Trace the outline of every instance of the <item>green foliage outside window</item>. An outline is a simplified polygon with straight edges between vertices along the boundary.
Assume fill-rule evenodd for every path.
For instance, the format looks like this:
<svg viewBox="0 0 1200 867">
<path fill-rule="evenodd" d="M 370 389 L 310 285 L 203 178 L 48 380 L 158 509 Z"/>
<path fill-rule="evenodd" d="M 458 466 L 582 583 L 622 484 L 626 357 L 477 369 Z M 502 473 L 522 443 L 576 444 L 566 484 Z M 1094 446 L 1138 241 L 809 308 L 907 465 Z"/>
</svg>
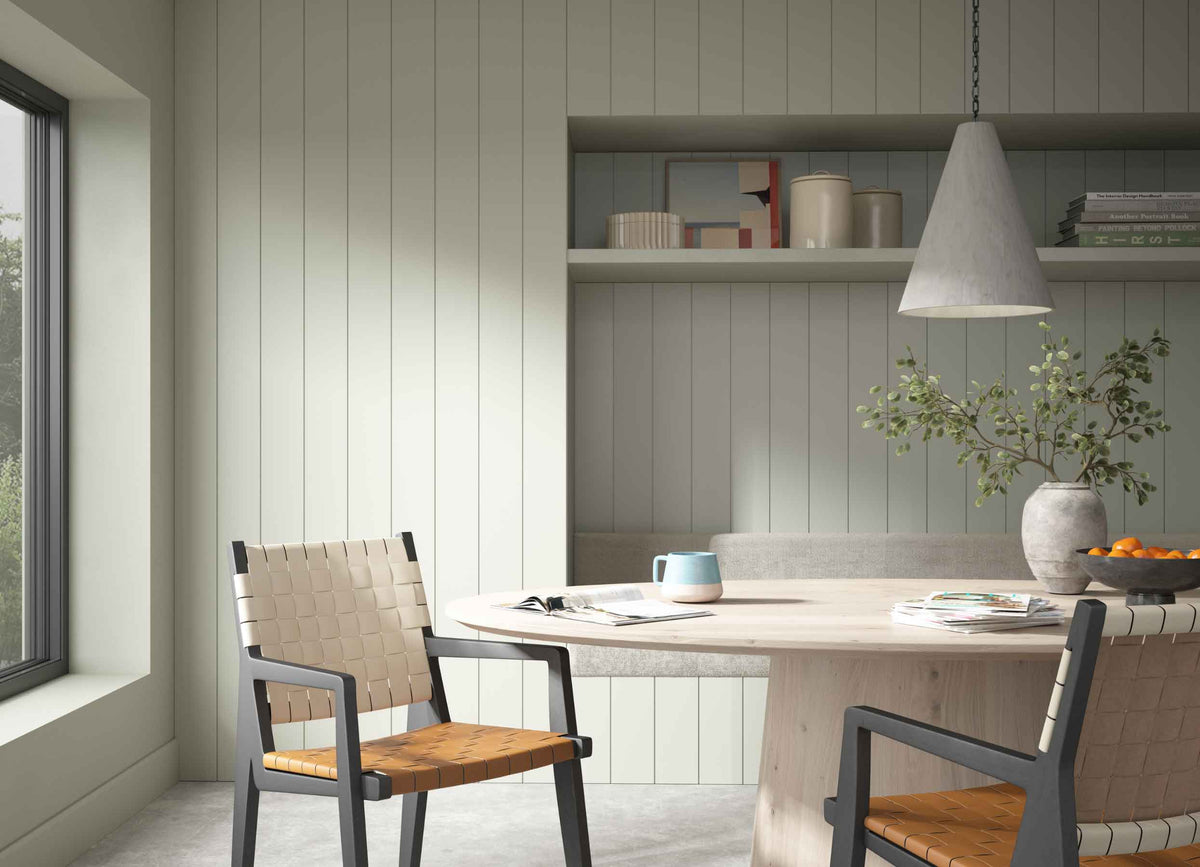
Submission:
<svg viewBox="0 0 1200 867">
<path fill-rule="evenodd" d="M 20 222 L 20 215 L 0 211 L 0 668 L 23 659 L 23 523 L 22 416 L 23 382 L 22 376 L 23 270 L 22 241 L 21 234 L 12 232 L 8 224 Z"/>
</svg>

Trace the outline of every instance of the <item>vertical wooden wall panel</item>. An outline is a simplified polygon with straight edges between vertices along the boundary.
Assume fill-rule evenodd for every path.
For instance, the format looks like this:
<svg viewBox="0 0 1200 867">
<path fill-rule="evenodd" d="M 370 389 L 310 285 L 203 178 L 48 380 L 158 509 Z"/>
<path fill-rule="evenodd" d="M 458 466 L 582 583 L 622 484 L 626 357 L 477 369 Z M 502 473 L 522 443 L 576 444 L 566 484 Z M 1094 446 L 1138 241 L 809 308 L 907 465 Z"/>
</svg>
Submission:
<svg viewBox="0 0 1200 867">
<path fill-rule="evenodd" d="M 631 115 L 647 115 L 655 113 L 655 46 L 654 41 L 655 29 L 654 0 L 611 0 L 611 114 L 618 116 Z"/>
<path fill-rule="evenodd" d="M 175 446 L 176 450 L 175 559 L 175 732 L 179 747 L 179 777 L 185 780 L 214 780 L 217 775 L 217 733 L 213 710 L 216 706 L 216 620 L 230 611 L 226 557 L 217 530 L 217 236 L 217 157 L 214 132 L 217 128 L 217 0 L 199 0 L 177 9 L 175 23 L 179 43 L 176 50 L 175 251 Z"/>
<path fill-rule="evenodd" d="M 829 114 L 832 110 L 832 0 L 788 0 L 787 31 L 788 38 L 787 53 L 788 81 L 787 88 L 789 114 Z"/>
<path fill-rule="evenodd" d="M 612 11 L 608 0 L 568 0 L 566 13 L 567 29 L 567 112 L 572 115 L 606 115 L 610 113 L 611 69 L 610 21 Z M 498 10 L 486 10 L 486 4 L 480 4 L 480 15 L 498 22 L 511 19 L 511 11 L 503 6 Z"/>
<path fill-rule="evenodd" d="M 699 715 L 698 747 L 699 751 L 698 781 L 702 784 L 741 784 L 743 777 L 742 761 L 743 757 L 743 677 L 706 677 L 699 679 L 698 709 Z"/>
<path fill-rule="evenodd" d="M 964 104 L 966 88 L 960 51 L 960 47 L 964 46 L 965 6 L 958 0 L 921 0 L 920 19 L 921 36 L 920 57 L 920 112 L 928 114 L 956 114 Z"/>
<path fill-rule="evenodd" d="M 928 531 L 932 533 L 966 533 L 967 506 L 974 498 L 968 501 L 967 470 L 957 466 L 956 461 L 960 448 L 947 438 L 934 438 L 927 445 L 928 464 L 927 473 L 927 509 Z M 952 395 L 960 398 L 966 393 L 968 380 L 966 375 L 967 359 L 966 320 L 932 319 L 928 321 L 928 341 L 927 358 L 930 371 L 941 376 L 942 387 Z"/>
<path fill-rule="evenodd" d="M 653 391 L 652 424 L 653 448 L 653 531 L 658 532 L 688 532 L 691 528 L 692 492 L 692 383 L 691 286 L 687 284 L 656 284 L 653 289 L 652 387 Z"/>
<path fill-rule="evenodd" d="M 1008 151 L 1006 155 L 1013 182 L 1035 246 L 1043 246 L 1047 243 L 1045 162 L 1046 151 Z"/>
<path fill-rule="evenodd" d="M 653 377 L 646 374 L 653 366 L 653 294 L 650 284 L 618 284 L 614 286 L 613 311 L 613 409 L 614 423 L 613 446 L 613 490 L 614 532 L 650 532 L 653 528 L 653 437 Z"/>
<path fill-rule="evenodd" d="M 1165 525 L 1163 491 L 1166 484 L 1163 437 L 1157 436 L 1137 443 L 1127 442 L 1125 454 L 1126 459 L 1132 461 L 1137 472 L 1150 473 L 1149 481 L 1158 488 L 1144 505 L 1139 505 L 1133 493 L 1125 493 L 1125 528 L 1130 533 L 1164 533 Z M 1124 334 L 1143 343 L 1149 339 L 1155 329 L 1162 329 L 1164 324 L 1164 288 L 1162 282 L 1130 282 L 1125 284 L 1125 301 Z M 1152 382 L 1137 384 L 1140 399 L 1147 400 L 1155 407 L 1162 409 L 1165 395 L 1162 362 L 1156 359 L 1156 368 Z"/>
<path fill-rule="evenodd" d="M 921 94 L 921 0 L 894 0 L 876 5 L 876 111 L 881 114 L 916 114 L 920 112 Z"/>
<path fill-rule="evenodd" d="M 614 428 L 613 405 L 614 380 L 613 373 L 613 288 L 611 284 L 576 284 L 573 308 L 574 334 L 573 382 L 574 424 L 574 456 L 576 471 L 574 481 L 574 525 L 577 530 L 588 532 L 611 532 L 613 528 L 613 440 Z"/>
<path fill-rule="evenodd" d="M 348 443 L 348 535 L 356 538 L 385 537 L 393 533 L 391 503 L 391 207 L 390 146 L 391 0 L 360 0 L 349 6 L 348 127 L 348 334 Z"/>
<path fill-rule="evenodd" d="M 697 71 L 699 87 L 699 112 L 704 115 L 742 114 L 743 108 L 743 6 L 741 0 L 699 0 L 698 19 L 699 62 Z"/>
<path fill-rule="evenodd" d="M 435 287 L 436 295 L 435 346 L 436 379 L 435 384 L 435 471 L 438 484 L 435 500 L 435 526 L 440 608 L 433 614 L 436 631 L 453 635 L 471 634 L 442 614 L 446 601 L 478 593 L 479 437 L 479 247 L 478 195 L 479 177 L 479 117 L 478 20 L 475 2 L 459 0 L 436 5 L 436 134 Z"/>
<path fill-rule="evenodd" d="M 1200 189 L 1200 149 L 1191 150 L 1175 150 L 1164 152 L 1164 180 L 1165 188 L 1171 190 L 1193 190 Z"/>
<path fill-rule="evenodd" d="M 698 0 L 656 0 L 654 7 L 654 51 L 655 73 L 654 77 L 655 113 L 661 115 L 695 115 L 699 110 L 698 70 L 699 66 L 698 18 Z"/>
<path fill-rule="evenodd" d="M 788 7 L 787 0 L 744 0 L 744 80 L 743 113 L 748 114 L 786 114 L 788 110 L 788 60 L 787 29 Z"/>
<path fill-rule="evenodd" d="M 1143 104 L 1143 0 L 1099 0 L 1098 13 L 1098 105 L 1101 112 L 1131 113 L 1142 111 Z"/>
<path fill-rule="evenodd" d="M 1078 282 L 1058 282 L 1049 284 L 1054 302 L 1054 309 L 1047 317 L 1059 341 L 1063 335 L 1068 337 L 1076 350 L 1085 351 L 1086 323 L 1086 293 L 1085 284 Z M 1055 466 L 1058 475 L 1066 480 L 1074 479 L 1082 466 L 1082 461 L 1076 456 L 1072 459 L 1060 459 Z M 1088 369 L 1086 357 L 1081 357 L 1079 364 L 1084 369 Z"/>
<path fill-rule="evenodd" d="M 809 463 L 809 529 L 813 532 L 844 532 L 848 530 L 849 465 L 848 442 L 848 296 L 846 283 L 813 283 L 809 288 L 809 450 L 820 458 Z"/>
<path fill-rule="evenodd" d="M 1165 175 L 1164 152 L 1159 150 L 1125 150 L 1124 162 L 1125 189 L 1131 191 L 1143 191 L 1156 192 L 1164 190 Z"/>
<path fill-rule="evenodd" d="M 436 97 L 434 83 L 435 17 L 433 0 L 394 0 L 392 30 L 392 318 L 392 530 L 413 532 L 431 609 L 437 607 L 434 517 L 435 483 L 434 467 L 435 291 L 434 223 L 431 217 L 436 207 L 435 174 L 435 127 Z"/>
<path fill-rule="evenodd" d="M 654 783 L 655 739 L 646 735 L 655 731 L 655 679 L 648 677 L 612 677 L 611 682 L 611 776 L 612 783 Z"/>
<path fill-rule="evenodd" d="M 973 393 L 978 393 L 971 383 L 976 381 L 985 389 L 1005 372 L 1006 356 L 1006 319 L 967 319 L 967 356 L 966 363 L 967 381 Z M 981 532 L 1002 533 L 1006 531 L 1006 519 L 1005 496 L 996 493 L 976 508 L 975 503 L 979 495 L 977 485 L 978 474 L 976 465 L 973 461 L 967 468 L 967 510 L 966 523 L 968 532 Z"/>
<path fill-rule="evenodd" d="M 262 7 L 261 60 L 262 91 L 261 230 L 261 305 L 269 313 L 261 318 L 261 511 L 261 539 L 273 542 L 296 541 L 304 539 L 304 150 L 303 59 L 304 7 L 287 0 L 264 0 Z M 303 747 L 303 724 L 293 723 L 275 727 L 276 747 L 282 749 Z"/>
<path fill-rule="evenodd" d="M 1028 411 L 1034 396 L 1029 385 L 1036 380 L 1028 368 L 1044 357 L 1041 346 L 1045 341 L 1045 333 L 1038 325 L 1040 317 L 1036 316 L 1008 318 L 1006 325 L 1006 374 L 1009 387 L 1016 389 L 1018 403 Z M 1008 487 L 1008 493 L 1005 499 L 1007 532 L 1018 532 L 1024 503 L 1028 497 L 1046 478 L 1045 472 L 1035 466 L 1023 466 L 1021 472 Z"/>
<path fill-rule="evenodd" d="M 610 153 L 580 153 L 574 157 L 574 246 L 578 248 L 604 248 L 606 244 L 606 231 L 605 218 L 614 211 L 614 155 Z"/>
<path fill-rule="evenodd" d="M 889 152 L 888 157 L 888 187 L 902 191 L 902 247 L 918 247 L 924 228 L 926 215 L 934 194 L 928 188 L 926 153 L 915 152 Z"/>
<path fill-rule="evenodd" d="M 652 208 L 652 159 L 650 154 L 616 153 L 613 157 L 614 182 L 612 212 L 646 211 Z"/>
<path fill-rule="evenodd" d="M 1009 41 L 1010 54 L 1009 77 L 1010 111 L 1014 113 L 1051 113 L 1056 111 L 1054 97 L 1055 57 L 1054 49 L 1055 35 L 1054 4 L 1039 0 L 1010 0 L 1009 11 L 1010 32 Z"/>
<path fill-rule="evenodd" d="M 479 208 L 479 545 L 481 593 L 521 588 L 522 557 L 514 542 L 522 536 L 521 488 L 522 412 L 522 226 L 512 213 L 522 194 L 522 32 L 520 0 L 498 0 L 480 5 Z M 504 664 L 486 673 L 481 666 L 481 718 L 487 723 L 485 698 L 493 707 L 519 692 L 520 665 Z M 506 568 L 485 568 L 504 561 Z"/>
<path fill-rule="evenodd" d="M 807 532 L 809 525 L 808 502 L 809 455 L 808 426 L 809 404 L 808 380 L 809 290 L 808 284 L 778 283 L 770 287 L 770 532 Z"/>
<path fill-rule="evenodd" d="M 888 532 L 925 532 L 927 528 L 927 479 L 926 475 L 927 459 L 925 445 L 917 440 L 909 453 L 897 456 L 892 448 L 888 456 L 887 487 L 888 522 Z M 918 358 L 926 358 L 927 320 L 899 315 L 897 311 L 903 293 L 904 283 L 890 283 L 888 287 L 888 330 L 887 343 L 889 362 L 886 384 L 892 388 L 898 383 L 901 372 L 894 365 L 894 360 L 906 356 L 909 350 Z"/>
<path fill-rule="evenodd" d="M 1057 0 L 1054 4 L 1054 112 L 1059 113 L 1089 113 L 1098 111 L 1098 0 Z"/>
<path fill-rule="evenodd" d="M 562 0 L 524 0 L 524 46 L 540 45 L 539 51 L 524 52 L 523 171 L 523 395 L 523 490 L 524 578 L 527 587 L 562 584 L 568 571 L 567 440 L 567 283 L 565 257 L 567 242 L 565 203 L 567 199 L 567 142 L 565 96 L 565 11 Z"/>
<path fill-rule="evenodd" d="M 838 0 L 832 7 L 832 108 L 833 114 L 873 114 L 875 110 L 875 0 Z"/>
<path fill-rule="evenodd" d="M 736 532 L 767 532 L 770 528 L 770 288 L 768 284 L 732 284 L 730 297 L 731 311 L 730 363 L 731 373 L 731 462 L 730 473 L 731 495 L 731 531 Z"/>
<path fill-rule="evenodd" d="M 260 253 L 259 234 L 260 130 L 259 23 L 258 7 L 226 0 L 217 6 L 217 165 L 217 326 L 217 537 L 222 548 L 235 538 L 257 543 L 260 535 L 260 449 L 257 420 L 260 410 Z M 234 719 L 237 697 L 237 642 L 235 625 L 228 613 L 229 576 L 222 574 L 217 578 L 217 768 L 220 778 L 228 779 L 232 768 L 235 742 Z"/>
<path fill-rule="evenodd" d="M 1200 520 L 1200 509 L 1195 492 L 1200 489 L 1200 463 L 1194 448 L 1194 431 L 1200 430 L 1200 403 L 1197 399 L 1196 391 L 1200 376 L 1200 342 L 1193 338 L 1200 330 L 1200 282 L 1167 283 L 1164 288 L 1164 335 L 1173 341 L 1171 356 L 1165 361 L 1163 406 L 1168 423 L 1174 428 L 1165 437 L 1165 461 L 1170 471 L 1154 496 L 1161 498 L 1165 513 L 1165 528 L 1167 532 L 1192 532 Z"/>
<path fill-rule="evenodd" d="M 886 386 L 891 362 L 888 353 L 887 337 L 889 313 L 887 284 L 850 284 L 848 296 L 848 312 L 847 413 L 849 417 L 848 448 L 848 528 L 850 532 L 887 532 L 887 468 L 888 442 L 876 430 L 861 428 L 866 416 L 855 411 L 859 405 L 875 408 L 878 396 L 869 394 L 869 388 L 877 385 Z"/>
<path fill-rule="evenodd" d="M 729 532 L 731 525 L 731 302 L 729 284 L 694 284 L 692 291 L 691 413 L 692 417 L 691 492 L 691 528 L 693 532 Z"/>
<path fill-rule="evenodd" d="M 854 190 L 869 186 L 888 188 L 888 153 L 881 151 L 850 151 L 848 155 L 848 169 Z"/>
<path fill-rule="evenodd" d="M 1187 112 L 1189 104 L 1188 70 L 1189 60 L 1189 8 L 1187 0 L 1151 0 L 1145 3 L 1144 19 L 1146 52 L 1144 62 L 1144 111 L 1149 112 Z M 1200 52 L 1200 45 L 1193 43 L 1190 49 L 1192 53 Z M 1191 16 L 1195 15 L 1198 10 L 1192 9 Z"/>
<path fill-rule="evenodd" d="M 655 746 L 654 766 L 656 783 L 688 784 L 698 782 L 699 758 L 698 709 L 699 697 L 698 677 L 654 677 L 654 724 Z"/>
</svg>

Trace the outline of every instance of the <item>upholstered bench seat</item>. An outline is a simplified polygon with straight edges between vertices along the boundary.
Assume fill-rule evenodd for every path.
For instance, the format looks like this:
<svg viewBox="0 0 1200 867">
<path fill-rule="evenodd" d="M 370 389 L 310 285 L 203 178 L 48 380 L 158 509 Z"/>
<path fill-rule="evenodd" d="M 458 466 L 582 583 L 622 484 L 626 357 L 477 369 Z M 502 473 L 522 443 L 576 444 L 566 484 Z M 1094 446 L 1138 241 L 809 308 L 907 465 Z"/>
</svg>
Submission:
<svg viewBox="0 0 1200 867">
<path fill-rule="evenodd" d="M 953 791 L 871 798 L 865 824 L 868 831 L 919 857 L 934 867 L 1009 867 L 1025 804 L 1025 792 L 1010 783 Z M 1198 867 L 1200 863 L 1200 844 L 1193 843 L 1165 850 L 1135 854 L 1083 856 L 1079 864 L 1091 867 Z M 1163 820 L 1150 820 L 1164 826 Z"/>
<path fill-rule="evenodd" d="M 450 722 L 433 725 L 407 733 L 362 742 L 360 752 L 363 772 L 379 772 L 391 778 L 393 795 L 421 792 L 501 777 L 582 757 L 580 747 L 585 740 L 548 732 L 464 723 Z M 263 764 L 268 769 L 330 779 L 337 779 L 336 749 L 330 748 L 264 752 Z"/>
</svg>

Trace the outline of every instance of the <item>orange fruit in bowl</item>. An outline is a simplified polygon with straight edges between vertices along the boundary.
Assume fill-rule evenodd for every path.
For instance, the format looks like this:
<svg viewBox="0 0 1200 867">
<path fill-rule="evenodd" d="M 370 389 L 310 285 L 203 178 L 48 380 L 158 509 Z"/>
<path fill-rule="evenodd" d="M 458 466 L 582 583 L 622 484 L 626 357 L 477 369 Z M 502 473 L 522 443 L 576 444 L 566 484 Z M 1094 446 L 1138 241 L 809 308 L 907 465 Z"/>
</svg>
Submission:
<svg viewBox="0 0 1200 867">
<path fill-rule="evenodd" d="M 1200 559 L 1200 548 L 1191 551 L 1187 556 L 1188 559 Z"/>
<path fill-rule="evenodd" d="M 1144 549 L 1155 558 L 1160 558 L 1169 553 L 1169 549 L 1157 546 L 1151 546 Z"/>
<path fill-rule="evenodd" d="M 1137 550 L 1144 549 L 1141 541 L 1136 537 L 1127 537 L 1118 540 L 1112 545 L 1113 550 L 1122 550 L 1130 554 Z"/>
<path fill-rule="evenodd" d="M 1131 552 L 1132 557 L 1140 559 L 1154 559 L 1153 555 L 1147 551 L 1139 548 Z"/>
<path fill-rule="evenodd" d="M 1173 550 L 1162 556 L 1163 559 L 1185 559 L 1185 556 L 1183 552 L 1178 550 Z"/>
<path fill-rule="evenodd" d="M 1088 552 L 1089 555 L 1096 556 L 1105 556 L 1109 553 L 1106 549 L 1099 547 L 1092 547 Z"/>
<path fill-rule="evenodd" d="M 1128 558 L 1133 556 L 1128 552 L 1122 549 L 1113 548 L 1108 555 L 1109 557 Z"/>
</svg>

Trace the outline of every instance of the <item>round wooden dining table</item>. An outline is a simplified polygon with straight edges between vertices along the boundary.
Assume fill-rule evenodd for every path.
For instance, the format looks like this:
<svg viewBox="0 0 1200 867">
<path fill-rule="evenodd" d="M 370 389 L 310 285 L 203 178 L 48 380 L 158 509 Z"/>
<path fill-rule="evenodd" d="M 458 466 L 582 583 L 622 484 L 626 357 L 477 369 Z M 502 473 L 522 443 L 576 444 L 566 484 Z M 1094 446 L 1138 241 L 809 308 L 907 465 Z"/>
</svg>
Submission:
<svg viewBox="0 0 1200 867">
<path fill-rule="evenodd" d="M 836 792 L 843 710 L 850 705 L 870 705 L 1030 753 L 1036 747 L 1075 600 L 1089 597 L 1122 604 L 1124 595 L 1115 591 L 1056 599 L 1069 621 L 1062 625 L 969 635 L 892 623 L 888 612 L 892 603 L 947 589 L 1039 593 L 1029 581 L 964 581 L 947 588 L 945 581 L 897 579 L 726 581 L 722 599 L 702 606 L 715 616 L 613 627 L 494 607 L 531 595 L 561 595 L 565 588 L 490 594 L 451 602 L 446 609 L 451 618 L 480 631 L 536 640 L 662 650 L 769 655 L 771 659 L 751 859 L 754 865 L 826 864 L 832 835 L 822 816 L 822 800 Z M 878 737 L 872 743 L 872 794 L 925 793 L 988 783 L 986 777 Z M 647 598 L 659 595 L 655 585 L 641 584 Z"/>
</svg>

